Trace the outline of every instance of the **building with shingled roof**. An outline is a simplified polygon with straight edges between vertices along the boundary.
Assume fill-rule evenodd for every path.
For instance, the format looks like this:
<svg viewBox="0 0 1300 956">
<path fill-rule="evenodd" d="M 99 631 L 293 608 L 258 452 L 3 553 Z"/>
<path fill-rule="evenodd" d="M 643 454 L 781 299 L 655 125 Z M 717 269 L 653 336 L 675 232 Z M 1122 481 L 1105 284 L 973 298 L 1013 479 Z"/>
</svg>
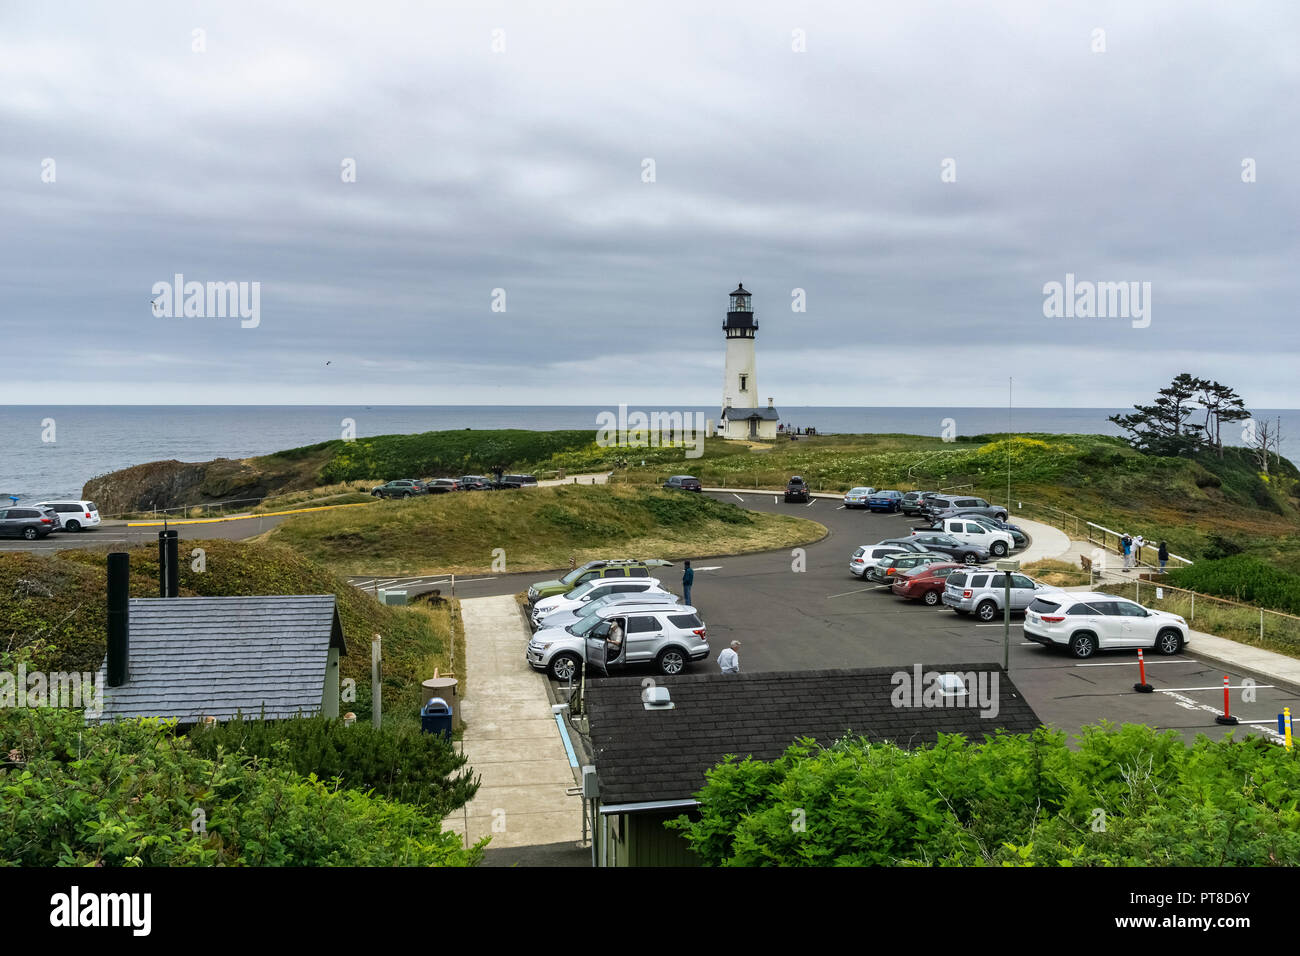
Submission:
<svg viewBox="0 0 1300 956">
<path fill-rule="evenodd" d="M 844 737 L 883 741 L 910 748 L 936 743 L 939 734 L 963 734 L 975 741 L 998 730 L 1028 734 L 1042 723 L 999 664 L 979 663 L 813 671 L 683 675 L 655 678 L 656 686 L 667 691 L 668 703 L 655 705 L 643 699 L 640 677 L 593 680 L 586 691 L 587 737 L 595 769 L 598 794 L 592 801 L 596 865 L 665 866 L 699 865 L 680 833 L 664 828 L 665 821 L 693 811 L 707 771 L 731 755 L 769 761 L 779 758 L 797 738 L 811 737 L 826 746 Z M 968 690 L 964 696 L 941 694 L 927 699 L 911 691 L 900 696 L 900 673 L 912 684 L 932 675 L 950 680 L 954 675 Z M 982 680 L 987 691 L 983 707 L 975 685 Z"/>
</svg>

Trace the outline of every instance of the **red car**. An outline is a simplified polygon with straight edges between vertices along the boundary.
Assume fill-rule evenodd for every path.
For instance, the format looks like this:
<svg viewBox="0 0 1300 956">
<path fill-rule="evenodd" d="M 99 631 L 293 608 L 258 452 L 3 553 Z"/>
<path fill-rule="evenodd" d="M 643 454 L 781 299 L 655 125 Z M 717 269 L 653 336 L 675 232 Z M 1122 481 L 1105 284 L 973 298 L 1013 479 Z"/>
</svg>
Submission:
<svg viewBox="0 0 1300 956">
<path fill-rule="evenodd" d="M 940 604 L 948 575 L 955 570 L 964 569 L 964 565 L 956 563 L 938 563 L 912 569 L 894 577 L 891 588 L 894 595 L 911 600 L 920 600 L 932 607 Z"/>
</svg>

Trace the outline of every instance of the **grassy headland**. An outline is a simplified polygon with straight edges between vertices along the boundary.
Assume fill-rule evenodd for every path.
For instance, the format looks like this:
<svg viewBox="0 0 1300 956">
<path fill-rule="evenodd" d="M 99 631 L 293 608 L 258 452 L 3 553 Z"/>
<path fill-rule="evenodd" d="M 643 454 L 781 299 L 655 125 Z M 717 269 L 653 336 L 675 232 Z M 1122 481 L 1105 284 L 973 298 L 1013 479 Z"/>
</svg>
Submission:
<svg viewBox="0 0 1300 956">
<path fill-rule="evenodd" d="M 1040 520 L 1053 508 L 1155 541 L 1166 540 L 1174 553 L 1197 559 L 1242 551 L 1300 572 L 1300 472 L 1286 460 L 1264 477 L 1245 448 L 1227 447 L 1221 459 L 1210 452 L 1193 458 L 1147 456 L 1112 436 L 1039 434 L 960 437 L 953 441 L 917 435 L 836 435 L 767 442 L 705 440 L 701 458 L 685 459 L 681 447 L 634 448 L 597 446 L 593 430 L 538 432 L 523 430 L 459 430 L 326 442 L 239 462 L 152 463 L 94 480 L 85 487 L 104 513 L 191 504 L 248 496 L 289 495 L 240 507 L 274 510 L 288 503 L 311 504 L 356 500 L 368 485 L 397 477 L 423 477 L 488 471 L 494 466 L 537 473 L 613 471 L 619 484 L 657 485 L 673 473 L 693 473 L 709 485 L 732 487 L 781 487 L 791 474 L 803 474 L 816 490 L 841 491 L 859 483 L 901 489 L 961 489 L 1002 503 L 1006 498 L 1009 463 L 1013 511 Z M 473 512 L 487 524 L 484 535 L 468 538 L 468 551 L 444 540 L 408 555 L 442 568 L 483 569 L 492 547 L 508 547 L 523 534 L 509 534 L 487 514 Z M 357 561 L 343 566 L 383 571 L 379 528 L 351 528 Z M 304 536 L 322 539 L 336 526 L 334 517 L 316 522 L 294 519 Z M 584 542 L 568 538 L 537 561 L 562 564 Z M 511 567 L 528 567 L 528 546 L 510 561 Z M 441 537 L 465 529 L 439 524 Z M 369 523 L 382 513 L 357 508 Z M 320 543 L 322 556 L 343 548 Z M 395 559 L 389 569 L 412 570 Z M 610 516 L 593 515 L 594 527 Z"/>
<path fill-rule="evenodd" d="M 702 495 L 628 486 L 566 485 L 514 491 L 453 494 L 384 502 L 373 507 L 304 514 L 287 519 L 265 536 L 267 540 L 292 547 L 295 552 L 343 573 L 365 574 L 446 572 L 491 573 L 495 549 L 504 549 L 507 572 L 551 569 L 596 558 L 614 556 L 678 558 L 774 549 L 809 543 L 825 535 L 824 525 L 796 516 L 755 513 Z"/>
</svg>

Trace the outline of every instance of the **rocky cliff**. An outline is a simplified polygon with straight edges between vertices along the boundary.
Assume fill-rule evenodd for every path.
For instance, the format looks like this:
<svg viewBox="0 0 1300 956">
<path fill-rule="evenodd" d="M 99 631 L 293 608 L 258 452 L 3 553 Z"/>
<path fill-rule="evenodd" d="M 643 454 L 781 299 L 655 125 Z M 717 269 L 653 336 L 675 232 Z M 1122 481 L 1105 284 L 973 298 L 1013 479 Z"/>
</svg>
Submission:
<svg viewBox="0 0 1300 956">
<path fill-rule="evenodd" d="M 249 506 L 270 494 L 312 487 L 315 469 L 302 462 L 278 462 L 279 467 L 267 469 L 265 459 L 218 459 L 210 462 L 190 463 L 174 460 L 153 462 L 131 467 L 92 479 L 83 486 L 82 497 L 96 502 L 102 515 L 109 515 L 246 499 Z"/>
</svg>

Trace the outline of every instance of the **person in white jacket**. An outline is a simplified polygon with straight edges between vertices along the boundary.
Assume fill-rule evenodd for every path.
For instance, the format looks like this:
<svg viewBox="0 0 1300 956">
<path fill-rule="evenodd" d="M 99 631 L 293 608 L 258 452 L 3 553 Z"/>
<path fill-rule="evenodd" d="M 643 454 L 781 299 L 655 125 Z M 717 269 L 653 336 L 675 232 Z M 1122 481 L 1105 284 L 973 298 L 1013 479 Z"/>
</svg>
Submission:
<svg viewBox="0 0 1300 956">
<path fill-rule="evenodd" d="M 720 653 L 718 657 L 718 661 L 722 674 L 734 674 L 739 673 L 739 660 L 737 649 L 741 646 L 741 642 L 737 641 L 732 641 L 729 646 Z"/>
</svg>

